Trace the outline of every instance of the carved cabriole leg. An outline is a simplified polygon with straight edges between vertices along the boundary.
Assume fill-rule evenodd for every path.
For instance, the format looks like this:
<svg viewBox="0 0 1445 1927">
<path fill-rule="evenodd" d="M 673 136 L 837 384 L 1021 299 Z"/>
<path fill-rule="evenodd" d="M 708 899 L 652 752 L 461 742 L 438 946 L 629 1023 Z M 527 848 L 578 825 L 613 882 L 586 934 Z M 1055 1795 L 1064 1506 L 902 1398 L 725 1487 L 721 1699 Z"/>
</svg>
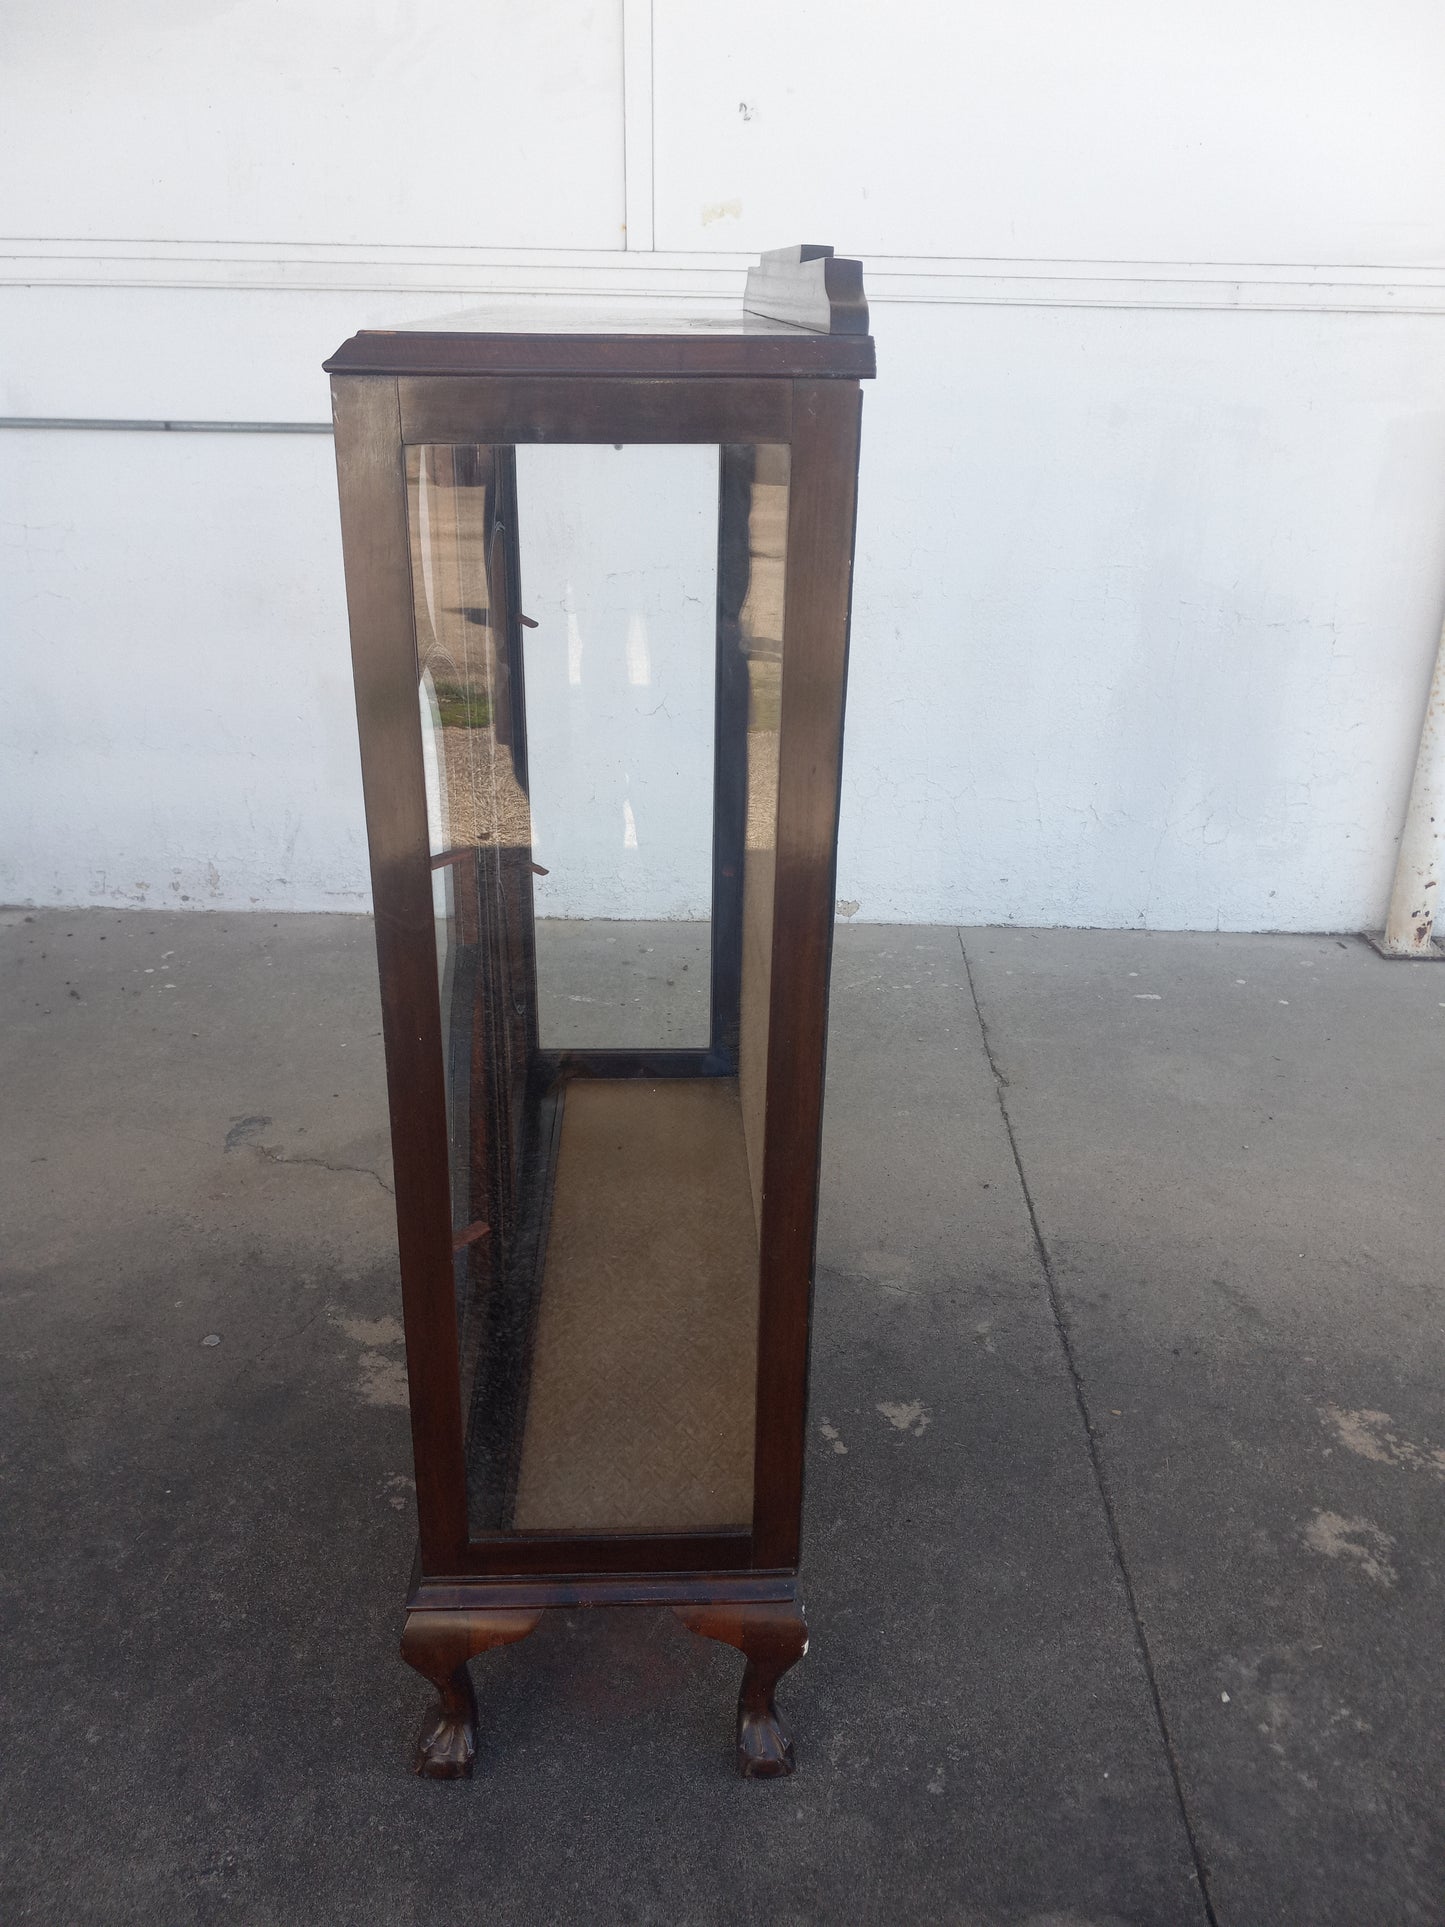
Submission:
<svg viewBox="0 0 1445 1927">
<path fill-rule="evenodd" d="M 476 1749 L 476 1701 L 467 1667 L 468 1660 L 495 1647 L 522 1640 L 533 1631 L 541 1617 L 541 1610 L 414 1611 L 408 1615 L 401 1643 L 401 1658 L 436 1685 L 439 1697 L 422 1726 L 412 1763 L 417 1774 L 437 1778 L 471 1777 Z"/>
<path fill-rule="evenodd" d="M 737 1754 L 739 1773 L 746 1778 L 767 1778 L 791 1774 L 795 1765 L 792 1742 L 778 1719 L 773 1692 L 782 1675 L 804 1656 L 809 1642 L 802 1608 L 792 1601 L 763 1604 L 680 1606 L 672 1608 L 678 1618 L 696 1634 L 732 1645 L 744 1653 L 747 1662 L 739 1698 Z"/>
</svg>

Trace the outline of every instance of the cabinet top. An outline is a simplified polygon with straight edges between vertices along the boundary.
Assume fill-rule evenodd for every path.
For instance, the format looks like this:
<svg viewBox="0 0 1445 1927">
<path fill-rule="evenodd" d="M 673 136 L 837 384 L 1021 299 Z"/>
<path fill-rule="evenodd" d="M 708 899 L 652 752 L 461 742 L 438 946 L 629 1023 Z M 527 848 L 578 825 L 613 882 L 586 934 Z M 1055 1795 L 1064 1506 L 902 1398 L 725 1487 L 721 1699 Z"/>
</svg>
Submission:
<svg viewBox="0 0 1445 1927">
<path fill-rule="evenodd" d="M 545 295 L 518 298 L 391 330 L 363 330 L 346 341 L 322 366 L 332 375 L 505 375 L 873 377 L 875 362 L 860 262 L 835 256 L 831 247 L 808 245 L 769 252 L 750 270 L 741 307 L 689 303 L 674 315 L 637 315 L 620 306 L 570 304 Z"/>
</svg>

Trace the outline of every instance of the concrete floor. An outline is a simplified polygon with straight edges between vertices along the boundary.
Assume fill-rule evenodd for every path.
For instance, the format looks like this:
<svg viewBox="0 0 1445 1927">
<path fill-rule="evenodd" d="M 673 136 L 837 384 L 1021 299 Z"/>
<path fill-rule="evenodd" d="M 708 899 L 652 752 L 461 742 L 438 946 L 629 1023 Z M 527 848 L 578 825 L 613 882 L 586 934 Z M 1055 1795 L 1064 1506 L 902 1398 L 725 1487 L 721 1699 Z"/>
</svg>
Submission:
<svg viewBox="0 0 1445 1927">
<path fill-rule="evenodd" d="M 369 925 L 355 918 L 5 912 L 2 923 L 4 1284 L 0 1305 L 4 1680 L 0 1919 L 51 1923 L 886 1922 L 1092 1927 L 1121 1922 L 1373 1927 L 1444 1920 L 1445 1353 L 1440 1256 L 1444 969 L 1386 963 L 1353 939 L 843 928 L 837 947 L 819 1268 L 806 1573 L 814 1651 L 783 1687 L 801 1766 L 788 1783 L 742 1785 L 730 1769 L 736 1658 L 649 1611 L 552 1616 L 532 1639 L 476 1665 L 485 1734 L 473 1783 L 420 1784 L 405 1761 L 428 1691 L 394 1656 L 414 1535 L 378 1014 Z"/>
</svg>

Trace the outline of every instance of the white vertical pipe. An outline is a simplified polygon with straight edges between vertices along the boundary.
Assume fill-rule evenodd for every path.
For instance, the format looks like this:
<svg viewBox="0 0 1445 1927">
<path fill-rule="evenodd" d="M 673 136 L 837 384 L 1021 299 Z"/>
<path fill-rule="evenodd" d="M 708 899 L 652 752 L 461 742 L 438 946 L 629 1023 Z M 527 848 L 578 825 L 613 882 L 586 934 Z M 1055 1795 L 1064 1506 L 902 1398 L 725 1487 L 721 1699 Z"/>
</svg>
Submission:
<svg viewBox="0 0 1445 1927">
<path fill-rule="evenodd" d="M 1441 877 L 1441 823 L 1445 813 L 1445 632 L 1442 628 L 1398 858 L 1382 947 L 1387 955 L 1404 957 L 1434 955 L 1431 941 Z"/>
</svg>

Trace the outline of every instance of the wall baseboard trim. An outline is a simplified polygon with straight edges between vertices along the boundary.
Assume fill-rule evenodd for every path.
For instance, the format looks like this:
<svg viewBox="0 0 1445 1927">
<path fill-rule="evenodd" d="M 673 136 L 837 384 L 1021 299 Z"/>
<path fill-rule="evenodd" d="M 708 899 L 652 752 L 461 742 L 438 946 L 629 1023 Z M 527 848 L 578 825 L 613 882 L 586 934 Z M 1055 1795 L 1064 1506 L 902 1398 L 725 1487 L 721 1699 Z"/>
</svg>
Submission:
<svg viewBox="0 0 1445 1927">
<path fill-rule="evenodd" d="M 679 302 L 731 300 L 740 294 L 750 254 L 675 251 L 449 248 L 316 244 L 0 239 L 0 288 L 171 289 L 313 293 L 418 293 L 460 299 L 534 294 L 674 306 Z M 1445 314 L 1445 266 L 1049 261 L 864 255 L 869 298 L 876 303 L 1094 308 Z"/>
</svg>

